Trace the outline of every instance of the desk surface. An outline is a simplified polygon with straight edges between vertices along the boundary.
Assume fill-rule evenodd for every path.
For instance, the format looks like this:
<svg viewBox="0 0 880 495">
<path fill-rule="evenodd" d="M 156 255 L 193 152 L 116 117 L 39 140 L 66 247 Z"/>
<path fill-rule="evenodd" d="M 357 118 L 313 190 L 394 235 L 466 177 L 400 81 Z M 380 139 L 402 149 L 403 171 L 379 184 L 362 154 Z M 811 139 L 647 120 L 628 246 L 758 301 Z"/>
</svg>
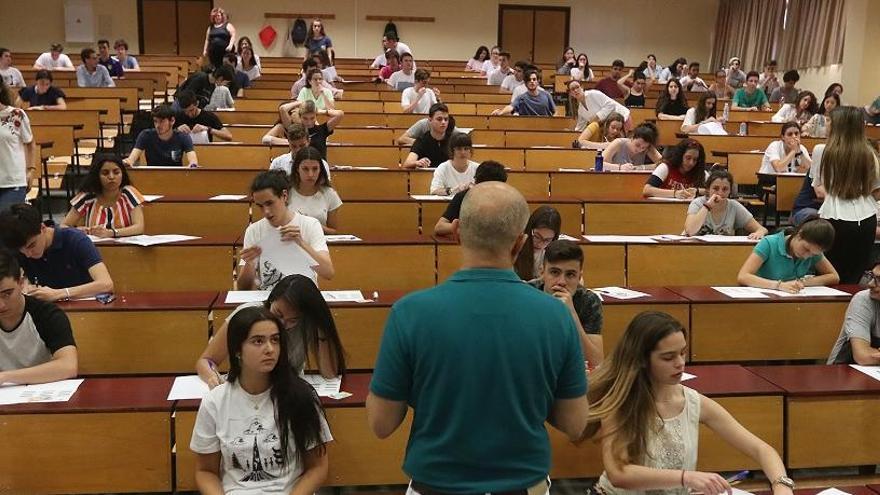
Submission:
<svg viewBox="0 0 880 495">
<path fill-rule="evenodd" d="M 340 390 L 348 392 L 353 395 L 345 399 L 337 400 L 326 397 L 320 397 L 323 408 L 364 407 L 372 376 L 372 372 L 354 372 L 344 375 Z M 201 400 L 190 399 L 177 401 L 175 409 L 185 411 L 198 409 Z"/>
<path fill-rule="evenodd" d="M 669 290 L 681 296 L 694 303 L 729 303 L 733 304 L 745 302 L 799 303 L 816 302 L 833 302 L 848 301 L 854 293 L 858 292 L 861 288 L 854 285 L 843 285 L 834 287 L 850 294 L 846 296 L 810 297 L 782 297 L 770 294 L 768 298 L 732 298 L 708 286 L 676 286 L 668 287 Z"/>
<path fill-rule="evenodd" d="M 389 307 L 401 298 L 410 293 L 410 291 L 396 290 L 385 290 L 363 289 L 352 288 L 349 290 L 360 290 L 364 297 L 373 301 L 369 302 L 360 303 L 350 302 L 327 302 L 331 309 L 337 308 L 384 307 Z M 227 292 L 220 292 L 214 303 L 210 308 L 214 310 L 231 310 L 239 306 L 239 304 L 229 303 L 225 303 Z M 374 292 L 378 297 L 373 297 Z"/>
<path fill-rule="evenodd" d="M 880 382 L 846 365 L 804 365 L 802 366 L 758 366 L 746 367 L 749 371 L 783 389 L 788 396 L 821 396 L 867 394 L 875 394 L 880 393 Z"/>
<path fill-rule="evenodd" d="M 698 377 L 682 383 L 687 386 L 696 390 L 705 395 L 714 397 L 739 396 L 782 395 L 783 389 L 754 374 L 740 365 L 702 365 L 686 366 L 685 371 Z"/>
<path fill-rule="evenodd" d="M 833 487 L 852 495 L 877 495 L 877 492 L 880 491 L 880 485 L 872 485 L 864 486 L 859 485 L 855 486 L 837 486 Z M 828 488 L 805 488 L 801 489 L 797 489 L 794 491 L 794 495 L 815 495 Z M 759 491 L 752 491 L 753 494 L 758 495 L 771 495 L 772 492 L 768 490 L 761 490 Z"/>
<path fill-rule="evenodd" d="M 218 295 L 216 291 L 189 291 L 185 292 L 131 292 L 117 293 L 114 301 L 108 304 L 103 304 L 95 300 L 76 300 L 57 303 L 60 308 L 67 312 L 118 311 L 142 311 L 157 310 L 162 311 L 210 309 Z"/>
<path fill-rule="evenodd" d="M 165 243 L 146 247 L 144 248 L 167 247 L 187 247 L 210 246 L 233 246 L 238 244 L 240 236 L 207 236 L 202 238 L 169 243 Z M 121 243 L 110 241 L 96 243 L 97 248 L 119 248 L 144 247 L 135 244 Z M 187 235 L 184 233 L 167 233 L 170 234 L 176 234 Z"/>
<path fill-rule="evenodd" d="M 210 198 L 215 195 L 163 195 L 159 198 L 146 203 L 148 205 L 152 203 L 244 203 L 248 204 L 251 203 L 251 196 L 247 195 L 240 199 L 223 199 L 215 200 Z"/>
<path fill-rule="evenodd" d="M 18 404 L 0 406 L 0 414 L 71 413 L 132 412 L 156 412 L 171 411 L 172 402 L 166 400 L 173 382 L 173 377 L 128 377 L 124 378 L 87 378 L 68 402 Z"/>
</svg>

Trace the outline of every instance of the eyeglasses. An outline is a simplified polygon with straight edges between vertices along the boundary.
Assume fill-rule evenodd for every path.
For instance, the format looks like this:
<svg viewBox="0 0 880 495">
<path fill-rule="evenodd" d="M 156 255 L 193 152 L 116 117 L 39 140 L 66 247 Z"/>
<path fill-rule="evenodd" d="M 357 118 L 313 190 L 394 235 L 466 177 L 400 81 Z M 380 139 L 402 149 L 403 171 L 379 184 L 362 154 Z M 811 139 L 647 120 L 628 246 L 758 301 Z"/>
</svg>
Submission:
<svg viewBox="0 0 880 495">
<path fill-rule="evenodd" d="M 880 286 L 880 276 L 876 275 L 872 270 L 869 270 L 864 272 L 860 280 L 859 285 L 867 287 L 871 285 L 872 283 L 876 286 Z"/>
<path fill-rule="evenodd" d="M 548 244 L 555 239 L 552 237 L 546 238 L 540 235 L 540 233 L 536 230 L 532 230 L 531 235 L 533 241 L 533 245 L 537 245 L 544 246 Z"/>
</svg>

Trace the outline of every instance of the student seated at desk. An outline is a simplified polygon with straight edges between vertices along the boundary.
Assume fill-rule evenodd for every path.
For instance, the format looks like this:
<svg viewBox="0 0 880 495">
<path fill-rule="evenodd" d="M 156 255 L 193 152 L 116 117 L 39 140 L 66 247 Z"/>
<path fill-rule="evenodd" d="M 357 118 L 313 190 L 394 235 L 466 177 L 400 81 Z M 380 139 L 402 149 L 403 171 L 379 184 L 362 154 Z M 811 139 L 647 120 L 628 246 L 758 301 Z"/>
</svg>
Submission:
<svg viewBox="0 0 880 495">
<path fill-rule="evenodd" d="M 840 106 L 840 96 L 834 93 L 826 95 L 822 103 L 818 108 L 817 112 L 802 126 L 802 135 L 810 137 L 826 138 L 829 133 L 831 120 L 830 115 L 833 110 Z"/>
<path fill-rule="evenodd" d="M 648 197 L 659 197 L 685 199 L 691 199 L 703 193 L 706 174 L 705 152 L 702 145 L 694 139 L 687 138 L 666 150 L 664 160 L 657 165 L 643 187 L 643 196 Z"/>
<path fill-rule="evenodd" d="M 576 242 L 565 240 L 555 240 L 548 245 L 544 251 L 543 268 L 541 277 L 533 279 L 528 282 L 532 286 L 560 300 L 570 311 L 577 327 L 584 355 L 590 366 L 599 366 L 603 359 L 603 343 L 601 333 L 603 318 L 601 299 L 594 293 L 581 285 L 584 258 L 583 251 Z"/>
<path fill-rule="evenodd" d="M 480 72 L 482 68 L 483 63 L 489 56 L 489 49 L 485 46 L 479 46 L 476 51 L 474 56 L 470 59 L 468 61 L 465 67 L 465 71 L 476 72 Z M 387 53 L 386 55 L 386 61 L 387 59 Z"/>
<path fill-rule="evenodd" d="M 292 171 L 289 175 L 291 186 L 289 191 L 290 197 L 289 210 L 314 218 L 320 222 L 325 234 L 337 234 L 338 222 L 338 210 L 343 204 L 338 194 L 331 184 L 326 170 L 322 164 L 322 159 L 319 151 L 311 146 L 307 146 L 296 153 L 292 165 Z"/>
<path fill-rule="evenodd" d="M 453 235 L 453 222 L 459 219 L 460 211 L 463 200 L 469 188 L 467 188 L 455 194 L 443 214 L 438 220 L 434 228 L 434 235 L 443 237 Z M 505 167 L 501 163 L 489 160 L 479 164 L 474 174 L 474 184 L 478 184 L 482 182 L 492 181 L 507 182 L 507 173 Z"/>
<path fill-rule="evenodd" d="M 326 161 L 327 147 L 327 140 L 344 117 L 344 112 L 340 110 L 318 110 L 314 102 L 290 101 L 279 106 L 279 119 L 271 129 L 261 139 L 262 144 L 269 144 L 275 146 L 284 146 L 290 144 L 286 130 L 292 122 L 301 123 L 307 130 L 308 144 L 322 152 L 322 156 Z M 318 126 L 316 118 L 319 114 L 327 115 L 327 120 Z"/>
<path fill-rule="evenodd" d="M 526 240 L 514 263 L 514 270 L 521 279 L 530 280 L 541 276 L 544 264 L 543 260 L 545 247 L 560 237 L 562 219 L 560 213 L 553 207 L 544 205 L 535 209 L 531 214 L 524 230 Z"/>
<path fill-rule="evenodd" d="M 401 69 L 394 72 L 385 81 L 389 86 L 398 91 L 402 91 L 405 89 L 413 86 L 415 82 L 414 75 L 414 69 L 415 65 L 413 57 L 410 53 L 406 52 L 400 54 Z"/>
<path fill-rule="evenodd" d="M 295 258 L 304 266 L 312 261 L 316 264 L 304 269 L 300 274 L 308 276 L 317 284 L 318 275 L 327 280 L 332 279 L 335 273 L 321 225 L 317 219 L 291 211 L 288 206 L 290 185 L 286 174 L 281 171 L 273 170 L 259 173 L 250 185 L 254 206 L 262 211 L 263 218 L 249 225 L 245 231 L 243 249 L 239 255 L 244 265 L 240 270 L 237 285 L 239 290 L 270 290 L 283 277 L 295 273 L 282 273 L 262 252 L 263 243 L 275 243 L 280 235 L 281 244 L 284 248 L 284 253 L 270 253 L 275 257 L 282 255 L 289 260 Z"/>
<path fill-rule="evenodd" d="M 597 122 L 591 122 L 582 132 L 575 143 L 576 147 L 599 150 L 603 150 L 609 146 L 612 142 L 619 138 L 625 137 L 626 133 L 626 120 L 623 115 L 613 112 L 600 124 Z"/>
<path fill-rule="evenodd" d="M 143 209 L 144 199 L 142 195 L 131 183 L 126 167 L 118 157 L 107 155 L 95 155 L 78 193 L 70 202 L 71 208 L 62 223 L 61 227 L 77 227 L 87 234 L 104 238 L 116 238 L 143 234 L 145 226 Z"/>
<path fill-rule="evenodd" d="M 204 107 L 205 110 L 213 111 L 220 110 L 234 110 L 234 100 L 233 95 L 238 91 L 234 85 L 235 79 L 235 73 L 233 68 L 226 64 L 213 70 L 214 87 L 209 101 Z"/>
<path fill-rule="evenodd" d="M 848 306 L 839 336 L 833 347 L 826 364 L 843 364 L 880 365 L 880 318 L 880 261 L 875 261 L 872 268 L 862 275 L 861 286 L 868 288 L 855 294 L 852 298 Z"/>
<path fill-rule="evenodd" d="M 174 94 L 180 111 L 175 114 L 174 130 L 190 135 L 191 139 L 204 143 L 213 142 L 215 138 L 221 141 L 232 141 L 232 135 L 215 113 L 208 110 L 199 109 L 196 95 L 190 90 L 182 90 Z"/>
<path fill-rule="evenodd" d="M 22 88 L 19 92 L 19 96 L 24 103 L 26 103 L 29 110 L 66 110 L 65 94 L 62 90 L 52 85 L 53 81 L 53 77 L 51 71 L 43 69 L 37 71 L 35 75 L 36 83 L 33 85 Z"/>
<path fill-rule="evenodd" d="M 212 389 L 223 382 L 217 368 L 229 358 L 226 345 L 227 333 L 231 319 L 243 309 L 251 307 L 264 307 L 283 322 L 283 329 L 289 345 L 288 354 L 290 367 L 297 375 L 302 373 L 311 356 L 317 357 L 317 369 L 324 378 L 333 378 L 346 372 L 345 353 L 330 309 L 314 282 L 304 275 L 290 275 L 285 277 L 272 289 L 265 302 L 247 303 L 238 306 L 225 320 L 220 327 L 213 335 L 195 365 L 197 374 Z"/>
<path fill-rule="evenodd" d="M 447 196 L 455 194 L 470 187 L 474 181 L 474 175 L 479 164 L 471 160 L 472 154 L 472 142 L 470 136 L 462 133 L 452 135 L 449 145 L 452 153 L 452 157 L 438 166 L 434 171 L 430 188 L 430 194 Z"/>
<path fill-rule="evenodd" d="M 716 117 L 717 107 L 717 97 L 712 93 L 707 92 L 701 95 L 696 106 L 688 109 L 686 113 L 682 124 L 680 128 L 681 132 L 689 134 L 703 134 L 726 135 L 722 122 Z"/>
<path fill-rule="evenodd" d="M 327 477 L 329 466 L 326 444 L 333 440 L 318 397 L 313 387 L 291 369 L 288 355 L 290 344 L 282 333 L 283 323 L 266 308 L 246 308 L 230 320 L 226 351 L 233 356 L 227 382 L 209 391 L 201 401 L 189 448 L 197 454 L 195 481 L 200 493 L 316 493 Z"/>
<path fill-rule="evenodd" d="M 419 69 L 415 71 L 415 80 L 414 85 L 403 90 L 401 97 L 401 105 L 403 113 L 427 114 L 431 107 L 438 102 L 439 91 L 435 88 L 429 87 L 431 73 L 425 69 Z"/>
<path fill-rule="evenodd" d="M 688 110 L 688 106 L 683 87 L 678 79 L 672 79 L 663 85 L 663 89 L 657 102 L 655 110 L 658 120 L 684 120 L 686 114 Z"/>
<path fill-rule="evenodd" d="M 645 122 L 635 128 L 631 138 L 621 137 L 610 143 L 602 153 L 604 160 L 604 170 L 616 171 L 652 170 L 656 164 L 662 162 L 662 156 L 655 147 L 658 137 L 657 127 L 653 123 Z M 653 164 L 646 164 L 646 158 L 651 160 Z"/>
<path fill-rule="evenodd" d="M 788 478 L 781 458 L 773 448 L 743 427 L 731 414 L 715 401 L 682 384 L 688 347 L 686 332 L 680 323 L 666 313 L 647 311 L 639 314 L 630 322 L 618 344 L 602 366 L 592 373 L 588 397 L 591 407 L 584 438 L 596 438 L 601 442 L 604 471 L 591 492 L 608 495 L 649 493 L 668 494 L 683 494 L 699 492 L 709 495 L 719 495 L 731 489 L 727 480 L 719 474 L 697 471 L 699 430 L 701 425 L 707 427 L 727 443 L 749 457 L 760 466 L 771 485 L 773 495 L 792 495 L 795 483 Z"/>
<path fill-rule="evenodd" d="M 816 96 L 810 91 L 803 91 L 798 94 L 797 99 L 792 102 L 784 103 L 777 112 L 771 117 L 771 121 L 779 123 L 788 122 L 795 122 L 802 126 L 813 117 L 818 111 L 818 106 Z"/>
<path fill-rule="evenodd" d="M 0 248 L 0 383 L 31 384 L 57 381 L 75 377 L 78 372 L 77 350 L 69 320 L 63 311 L 53 304 L 45 302 L 24 293 L 27 282 L 23 276 L 15 254 Z"/>
<path fill-rule="evenodd" d="M 292 121 L 282 130 L 286 136 L 285 144 L 289 146 L 290 152 L 275 157 L 270 164 L 269 170 L 282 170 L 288 175 L 292 174 L 294 158 L 297 152 L 306 147 L 311 145 L 309 138 L 308 131 L 302 123 L 298 121 Z M 329 163 L 322 159 L 323 166 L 329 179 L 330 174 Z M 281 126 L 276 123 L 276 127 Z"/>
<path fill-rule="evenodd" d="M 449 142 L 455 122 L 449 114 L 448 107 L 442 103 L 436 103 L 429 109 L 429 132 L 422 135 L 415 140 L 407 157 L 402 166 L 407 169 L 420 168 L 435 168 L 449 159 Z"/>
<path fill-rule="evenodd" d="M 418 120 L 401 135 L 394 139 L 394 144 L 400 146 L 412 146 L 416 139 L 429 132 L 431 128 L 430 118 L 426 117 Z M 451 133 L 460 133 L 461 131 L 454 126 L 454 118 L 448 127 L 451 127 Z"/>
<path fill-rule="evenodd" d="M 793 228 L 789 228 L 763 238 L 757 245 L 742 266 L 737 277 L 738 283 L 752 287 L 781 290 L 797 294 L 804 286 L 824 286 L 837 284 L 840 280 L 838 273 L 823 253 L 832 247 L 835 235 L 833 226 L 826 220 L 818 218 L 812 218 Z"/>
<path fill-rule="evenodd" d="M 769 232 L 756 221 L 751 213 L 738 201 L 729 197 L 734 185 L 733 177 L 727 170 L 719 169 L 711 172 L 706 180 L 706 193 L 694 199 L 689 205 L 683 233 L 690 236 L 709 234 L 734 236 L 738 232 L 744 230 L 748 232 L 748 237 L 752 239 L 761 239 Z"/>
<path fill-rule="evenodd" d="M 577 115 L 577 122 L 575 130 L 583 130 L 591 124 L 601 125 L 613 112 L 622 115 L 627 122 L 626 129 L 632 128 L 629 109 L 608 97 L 604 93 L 594 90 L 583 90 L 580 82 L 571 79 L 567 84 L 570 103 L 577 106 L 571 110 Z"/>
<path fill-rule="evenodd" d="M 727 72 L 723 69 L 719 69 L 715 75 L 715 82 L 710 86 L 708 91 L 713 94 L 719 99 L 724 100 L 728 100 L 732 98 L 734 93 L 734 88 L 727 83 Z"/>
<path fill-rule="evenodd" d="M 296 100 L 303 102 L 310 101 L 314 102 L 315 106 L 318 110 L 327 110 L 335 108 L 334 101 L 334 97 L 331 91 L 322 86 L 324 78 L 319 68 L 310 68 L 306 74 L 307 86 L 302 88 Z"/>
<path fill-rule="evenodd" d="M 809 152 L 801 143 L 801 135 L 799 123 L 793 122 L 786 122 L 781 128 L 782 139 L 771 142 L 765 151 L 759 173 L 768 175 L 780 173 L 805 173 L 810 167 L 812 163 Z"/>
<path fill-rule="evenodd" d="M 184 154 L 191 168 L 197 167 L 198 159 L 190 136 L 173 129 L 176 113 L 169 104 L 160 104 L 152 110 L 154 129 L 146 129 L 140 132 L 131 153 L 123 162 L 130 166 L 136 166 L 143 155 L 148 166 L 182 166 Z"/>
<path fill-rule="evenodd" d="M 541 91 L 540 86 L 540 77 L 537 71 L 529 69 L 524 76 L 526 84 L 526 91 L 520 95 L 509 105 L 501 109 L 496 109 L 491 112 L 491 115 L 504 115 L 549 116 L 551 117 L 555 115 L 555 104 L 551 95 L 545 91 Z"/>
<path fill-rule="evenodd" d="M 27 204 L 17 204 L 0 214 L 0 237 L 6 248 L 19 253 L 19 262 L 30 283 L 26 290 L 27 294 L 41 300 L 52 302 L 93 296 L 113 291 L 113 282 L 98 250 L 86 234 L 77 229 L 48 227 L 42 223 L 42 217 L 37 208 Z"/>
<path fill-rule="evenodd" d="M 747 74 L 745 86 L 737 89 L 733 97 L 731 109 L 736 110 L 757 111 L 759 110 L 770 111 L 771 107 L 764 92 L 758 88 L 758 84 L 759 74 L 755 71 L 751 71 Z M 727 78 L 730 79 L 729 73 Z"/>
</svg>

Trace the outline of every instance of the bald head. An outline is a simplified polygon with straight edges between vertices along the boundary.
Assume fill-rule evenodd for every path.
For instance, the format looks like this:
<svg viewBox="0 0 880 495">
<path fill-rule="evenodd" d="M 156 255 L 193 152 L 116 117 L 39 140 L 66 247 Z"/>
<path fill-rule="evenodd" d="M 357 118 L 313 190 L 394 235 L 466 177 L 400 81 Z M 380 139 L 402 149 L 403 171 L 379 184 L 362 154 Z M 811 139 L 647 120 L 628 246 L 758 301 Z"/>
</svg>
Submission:
<svg viewBox="0 0 880 495">
<path fill-rule="evenodd" d="M 467 193 L 461 206 L 459 229 L 462 248 L 481 252 L 486 254 L 499 255 L 510 253 L 516 242 L 523 234 L 529 215 L 528 205 L 522 195 L 514 188 L 504 183 L 492 181 L 474 185 Z"/>
</svg>

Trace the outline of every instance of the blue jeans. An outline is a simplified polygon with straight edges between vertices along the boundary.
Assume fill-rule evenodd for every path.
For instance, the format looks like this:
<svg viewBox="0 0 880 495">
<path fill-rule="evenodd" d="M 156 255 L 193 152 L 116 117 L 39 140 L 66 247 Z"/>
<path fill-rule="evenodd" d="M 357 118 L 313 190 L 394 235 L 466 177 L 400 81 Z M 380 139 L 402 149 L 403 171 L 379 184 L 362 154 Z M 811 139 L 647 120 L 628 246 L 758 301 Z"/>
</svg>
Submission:
<svg viewBox="0 0 880 495">
<path fill-rule="evenodd" d="M 0 212 L 4 211 L 12 205 L 22 203 L 24 203 L 26 198 L 27 186 L 21 186 L 19 187 L 14 187 L 0 188 Z"/>
<path fill-rule="evenodd" d="M 810 216 L 818 216 L 818 210 L 813 208 L 808 207 L 793 212 L 790 218 L 790 223 L 794 226 L 798 226 Z"/>
</svg>

